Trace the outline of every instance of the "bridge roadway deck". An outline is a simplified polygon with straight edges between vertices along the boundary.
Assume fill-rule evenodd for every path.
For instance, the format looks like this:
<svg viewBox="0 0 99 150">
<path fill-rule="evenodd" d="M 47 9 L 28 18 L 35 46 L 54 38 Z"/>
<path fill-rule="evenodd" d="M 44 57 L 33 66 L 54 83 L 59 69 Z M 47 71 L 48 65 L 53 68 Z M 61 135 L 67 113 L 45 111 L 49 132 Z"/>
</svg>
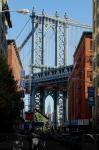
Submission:
<svg viewBox="0 0 99 150">
<path fill-rule="evenodd" d="M 72 65 L 69 66 L 61 67 L 53 69 L 46 70 L 42 72 L 36 73 L 33 74 L 32 80 L 31 84 L 32 82 L 32 87 L 34 87 L 34 86 L 39 89 L 40 88 L 52 89 L 56 90 L 60 90 L 64 91 L 67 90 L 68 79 L 71 74 L 73 67 Z M 28 82 L 27 83 L 28 85 Z"/>
</svg>

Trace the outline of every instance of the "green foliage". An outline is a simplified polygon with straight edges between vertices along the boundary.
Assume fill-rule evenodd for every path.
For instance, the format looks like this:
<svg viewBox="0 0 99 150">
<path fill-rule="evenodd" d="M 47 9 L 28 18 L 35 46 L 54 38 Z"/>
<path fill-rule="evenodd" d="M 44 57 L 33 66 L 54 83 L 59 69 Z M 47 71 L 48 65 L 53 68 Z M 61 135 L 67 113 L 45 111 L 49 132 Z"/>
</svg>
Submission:
<svg viewBox="0 0 99 150">
<path fill-rule="evenodd" d="M 12 71 L 10 70 L 5 58 L 1 55 L 0 56 L 0 124 L 2 121 L 2 125 L 5 126 L 5 125 L 10 124 L 10 128 L 11 126 L 15 120 L 19 118 L 20 109 L 19 105 L 20 107 L 20 94 L 17 90 L 17 83 L 14 79 L 13 74 L 12 76 Z"/>
<path fill-rule="evenodd" d="M 47 118 L 42 114 L 40 112 L 36 112 L 35 114 L 36 118 L 35 120 L 39 122 L 44 122 L 44 123 L 48 122 L 48 118 Z"/>
</svg>

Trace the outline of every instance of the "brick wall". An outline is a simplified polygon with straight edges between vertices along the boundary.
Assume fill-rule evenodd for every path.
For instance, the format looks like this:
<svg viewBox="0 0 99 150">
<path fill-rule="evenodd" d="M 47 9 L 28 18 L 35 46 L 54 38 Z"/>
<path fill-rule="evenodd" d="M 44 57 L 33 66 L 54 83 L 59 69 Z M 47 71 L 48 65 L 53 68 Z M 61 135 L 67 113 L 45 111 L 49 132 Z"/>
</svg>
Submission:
<svg viewBox="0 0 99 150">
<path fill-rule="evenodd" d="M 91 66 L 92 46 L 92 33 L 90 32 L 84 32 L 82 35 L 82 36 L 76 50 L 74 54 L 74 64 L 73 71 L 69 80 L 69 90 L 68 94 L 69 100 L 69 119 L 74 120 L 84 119 L 88 119 L 92 117 L 92 114 L 91 109 L 88 104 L 88 91 L 87 91 L 89 86 L 91 86 Z"/>
<path fill-rule="evenodd" d="M 8 51 L 7 55 L 8 63 L 10 67 L 12 70 L 14 77 L 14 79 L 18 81 L 18 87 L 20 85 L 20 81 L 21 77 L 20 77 L 22 66 L 20 61 L 20 57 L 19 56 L 18 51 L 15 45 L 15 42 L 11 40 L 8 40 Z"/>
</svg>

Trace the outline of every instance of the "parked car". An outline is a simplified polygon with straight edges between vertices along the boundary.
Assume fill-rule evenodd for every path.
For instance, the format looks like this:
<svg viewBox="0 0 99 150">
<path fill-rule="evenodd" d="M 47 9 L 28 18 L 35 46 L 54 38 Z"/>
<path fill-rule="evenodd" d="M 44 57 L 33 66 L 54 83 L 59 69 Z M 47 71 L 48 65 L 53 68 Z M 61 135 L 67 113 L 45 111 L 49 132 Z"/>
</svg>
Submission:
<svg viewBox="0 0 99 150">
<path fill-rule="evenodd" d="M 97 144 L 96 139 L 94 134 L 83 134 L 82 137 L 82 143 L 81 141 L 82 150 L 97 150 Z"/>
</svg>

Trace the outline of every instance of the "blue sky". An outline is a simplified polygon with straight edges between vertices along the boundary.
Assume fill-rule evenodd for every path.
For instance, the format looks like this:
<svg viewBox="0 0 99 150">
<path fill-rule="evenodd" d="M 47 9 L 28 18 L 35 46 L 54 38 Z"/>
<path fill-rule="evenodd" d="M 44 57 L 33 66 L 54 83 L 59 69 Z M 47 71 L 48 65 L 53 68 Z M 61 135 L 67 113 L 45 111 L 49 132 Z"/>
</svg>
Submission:
<svg viewBox="0 0 99 150">
<path fill-rule="evenodd" d="M 60 16 L 64 16 L 65 11 L 70 19 L 71 18 L 75 20 L 78 20 L 87 24 L 92 24 L 92 0 L 9 0 L 9 9 L 11 10 L 15 10 L 25 8 L 32 10 L 33 6 L 39 12 L 41 12 L 43 8 L 49 15 L 54 15 L 57 10 Z M 21 14 L 13 13 L 11 13 L 11 18 L 13 26 L 13 28 L 9 30 L 9 38 L 16 38 L 18 34 L 28 19 L 29 17 L 29 15 L 25 16 Z"/>
</svg>

